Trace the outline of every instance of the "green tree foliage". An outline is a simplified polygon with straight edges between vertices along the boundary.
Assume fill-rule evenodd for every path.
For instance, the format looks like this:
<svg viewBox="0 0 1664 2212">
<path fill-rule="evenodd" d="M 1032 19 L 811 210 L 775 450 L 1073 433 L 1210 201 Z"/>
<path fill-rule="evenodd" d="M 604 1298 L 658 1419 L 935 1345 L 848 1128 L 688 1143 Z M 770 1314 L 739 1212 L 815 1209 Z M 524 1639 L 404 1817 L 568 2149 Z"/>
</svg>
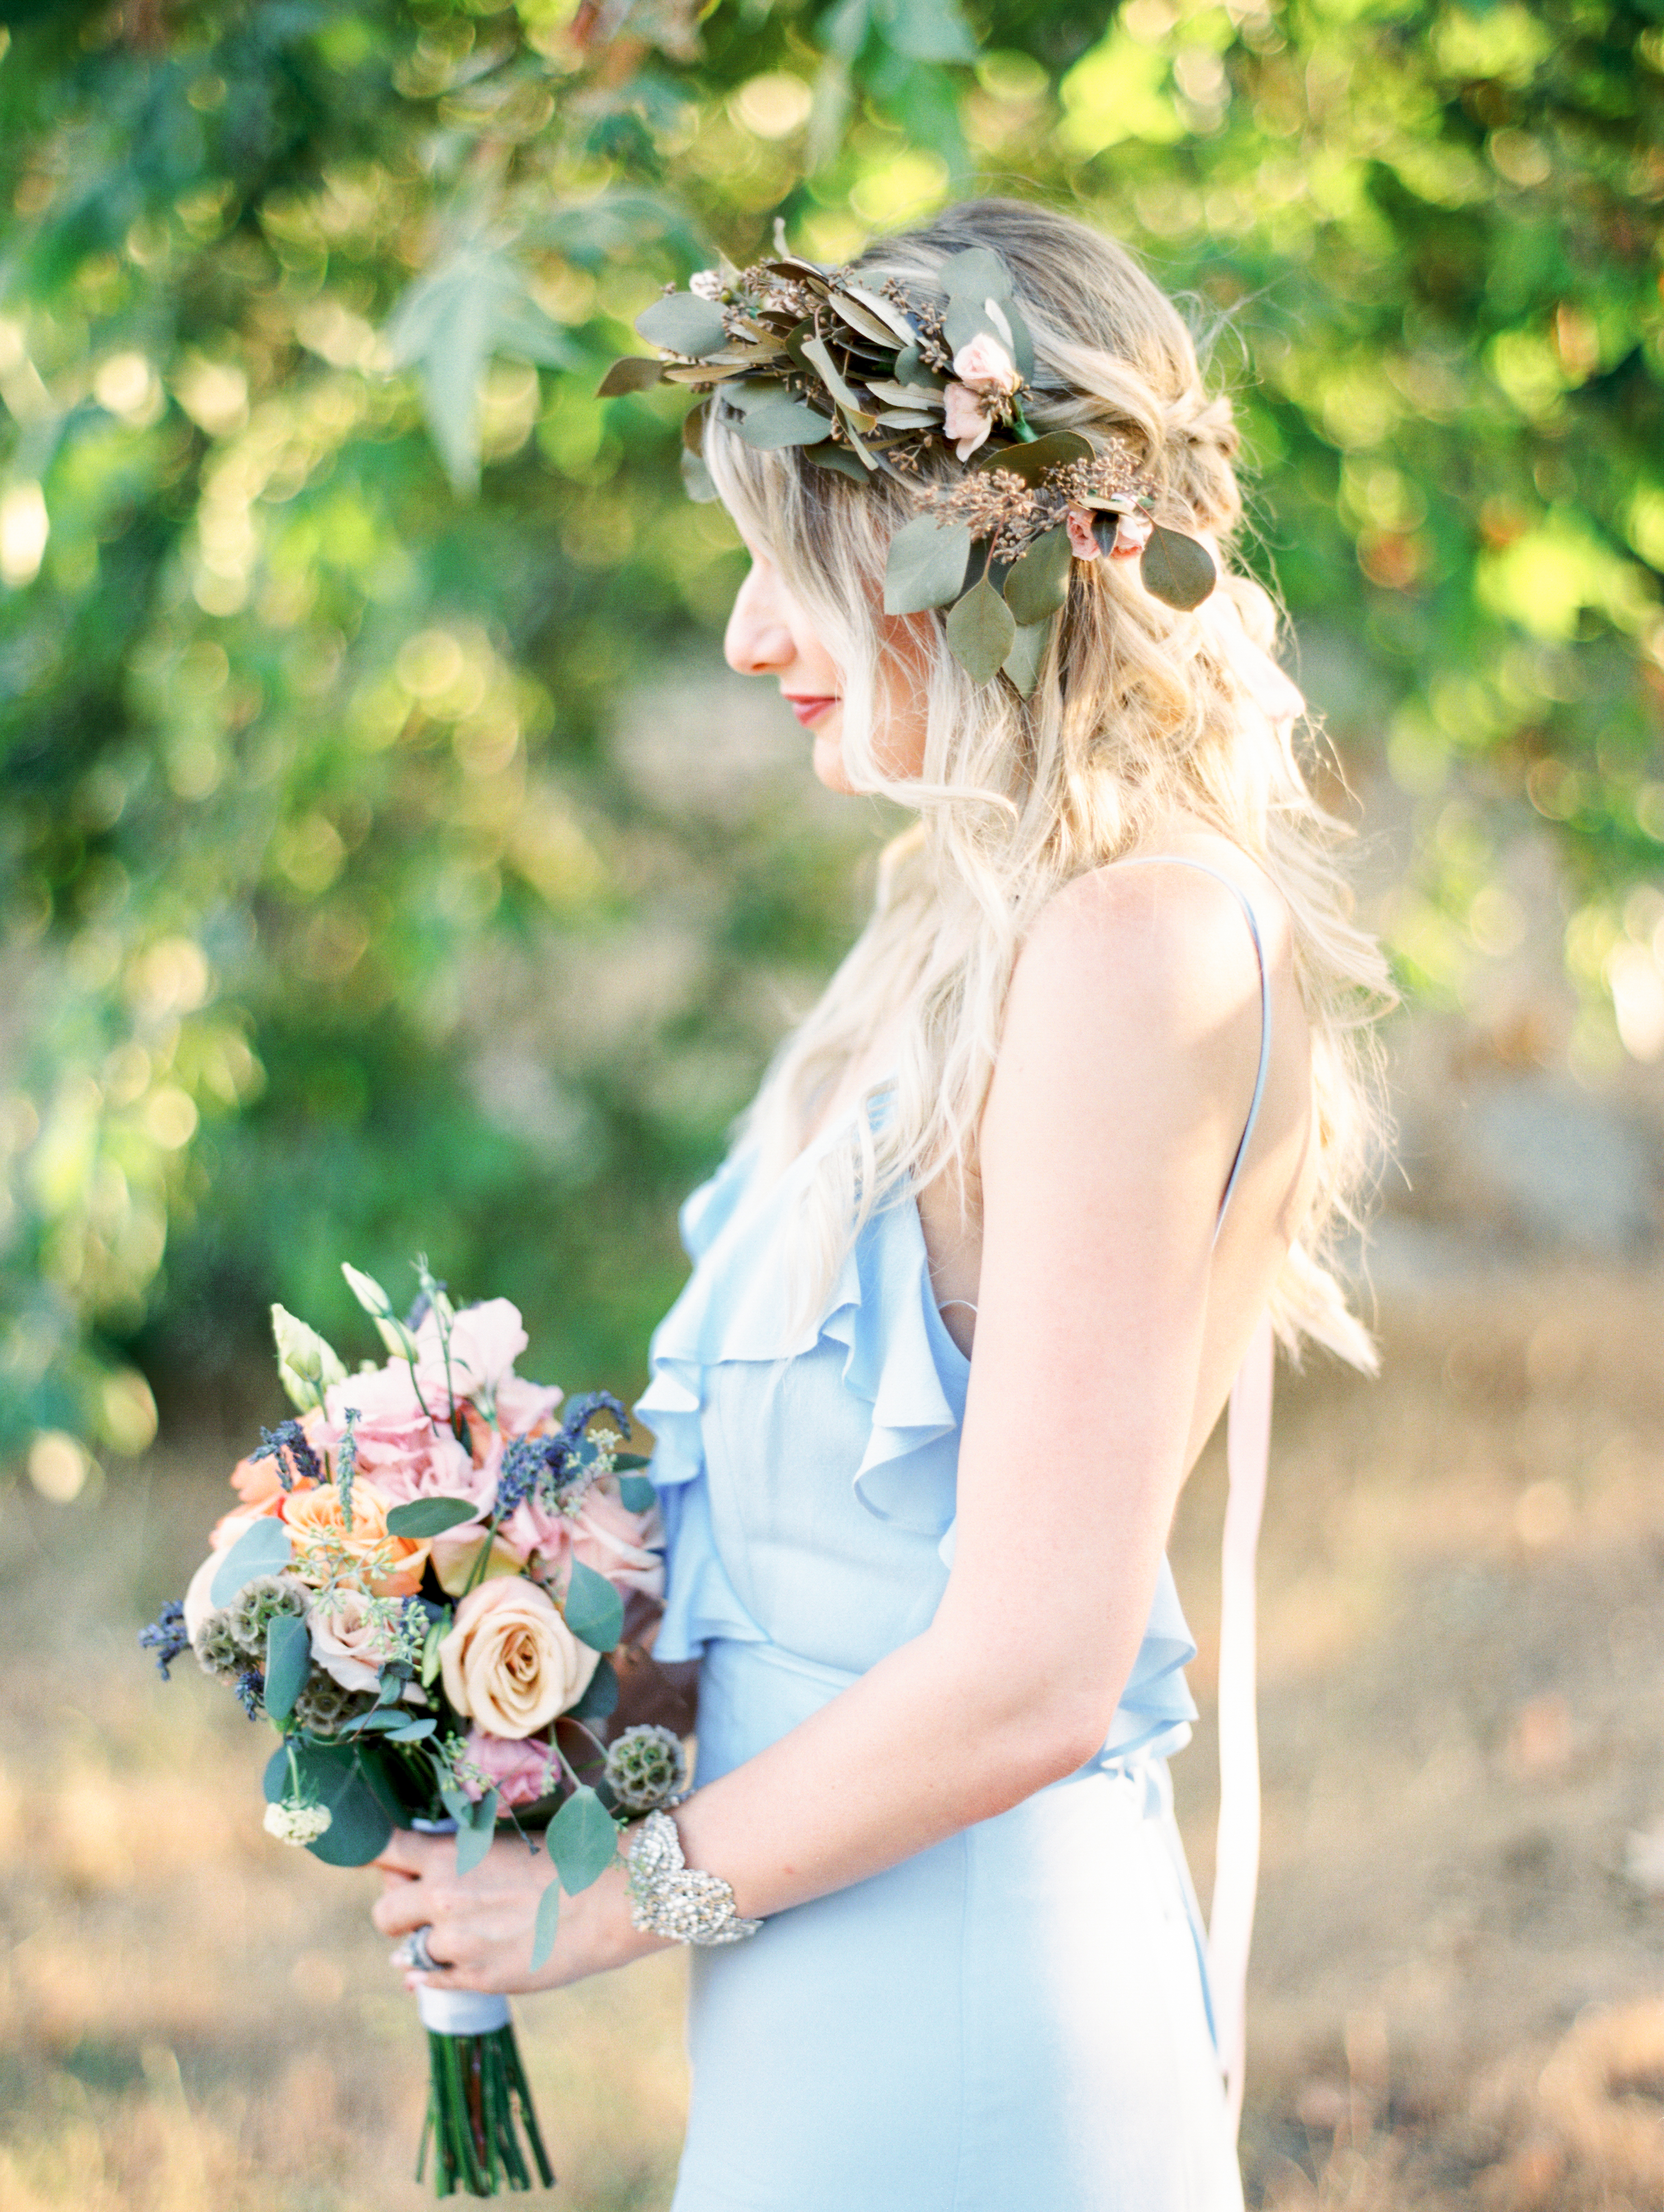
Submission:
<svg viewBox="0 0 1664 2212">
<path fill-rule="evenodd" d="M 1129 0 L 1116 10 L 1042 0 L 723 0 L 701 15 L 689 0 L 109 0 L 0 5 L 0 880 L 8 1002 L 0 1054 L 0 1442 L 61 1428 L 131 1450 L 152 1426 L 145 1373 L 209 1377 L 246 1352 L 269 1298 L 343 1327 L 340 1255 L 387 1276 L 422 1242 L 463 1290 L 516 1295 L 567 1379 L 624 1381 L 677 1275 L 672 1200 L 714 1155 L 778 1024 L 771 982 L 823 972 L 853 925 L 847 863 L 871 830 L 755 809 L 723 823 L 631 777 L 615 738 L 628 688 L 714 639 L 739 567 L 721 516 L 680 498 L 674 397 L 594 398 L 595 381 L 659 287 L 714 256 L 765 246 L 776 218 L 818 258 L 978 186 L 1060 199 L 1135 243 L 1212 329 L 1262 478 L 1256 548 L 1306 636 L 1342 760 L 1391 769 L 1424 832 L 1392 923 L 1406 981 L 1436 993 L 1513 927 L 1491 859 L 1527 822 L 1555 823 L 1579 896 L 1568 945 L 1600 1027 L 1618 970 L 1644 991 L 1664 816 L 1661 201 L 1664 199 L 1664 0 L 1455 6 L 1448 0 Z M 539 981 L 578 963 L 580 1011 L 553 1039 L 527 1029 Z"/>
</svg>

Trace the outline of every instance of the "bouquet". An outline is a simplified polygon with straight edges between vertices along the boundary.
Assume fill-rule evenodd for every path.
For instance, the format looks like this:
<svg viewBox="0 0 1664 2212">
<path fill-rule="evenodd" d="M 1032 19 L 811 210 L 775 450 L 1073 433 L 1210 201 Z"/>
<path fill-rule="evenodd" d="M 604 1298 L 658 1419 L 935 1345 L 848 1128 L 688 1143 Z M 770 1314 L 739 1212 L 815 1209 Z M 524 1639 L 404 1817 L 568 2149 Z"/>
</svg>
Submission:
<svg viewBox="0 0 1664 2212">
<path fill-rule="evenodd" d="M 663 1586 L 653 1488 L 620 1447 L 629 1425 L 618 1401 L 600 1391 L 574 1401 L 514 1371 L 528 1340 L 514 1305 L 500 1298 L 457 1310 L 420 1261 L 420 1298 L 402 1321 L 378 1283 L 349 1266 L 343 1272 L 389 1355 L 351 1375 L 326 1341 L 281 1307 L 272 1309 L 280 1379 L 296 1408 L 231 1474 L 240 1503 L 212 1531 L 210 1552 L 185 1591 L 141 1638 L 167 1670 L 187 1650 L 282 1738 L 265 1771 L 266 1830 L 332 1865 L 359 1866 L 376 1857 L 397 1826 L 455 1832 L 459 1872 L 477 1865 L 504 1828 L 548 1852 L 557 1877 L 543 1891 L 529 1964 L 541 1966 L 553 1948 L 561 1893 L 577 1894 L 612 1863 L 621 1818 L 674 1801 L 687 1784 L 679 1736 L 663 1725 L 629 1726 L 607 1739 L 618 1705 L 618 1670 L 641 1664 Z M 504 1998 L 424 1988 L 419 2003 L 429 2036 L 430 2096 L 416 2177 L 433 2146 L 437 2192 L 483 2195 L 553 2184 Z"/>
</svg>

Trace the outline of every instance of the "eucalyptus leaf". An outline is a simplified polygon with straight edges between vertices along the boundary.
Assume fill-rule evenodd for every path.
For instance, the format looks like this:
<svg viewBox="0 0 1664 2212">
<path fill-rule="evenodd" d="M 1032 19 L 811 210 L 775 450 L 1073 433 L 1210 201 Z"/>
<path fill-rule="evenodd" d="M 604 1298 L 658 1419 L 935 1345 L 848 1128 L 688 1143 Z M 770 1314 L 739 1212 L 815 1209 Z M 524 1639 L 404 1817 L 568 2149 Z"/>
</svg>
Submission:
<svg viewBox="0 0 1664 2212">
<path fill-rule="evenodd" d="M 864 427 L 870 427 L 874 420 L 873 415 L 851 389 L 825 342 L 818 337 L 811 337 L 803 343 L 801 351 L 817 370 L 834 398 L 845 410 L 853 415 Z"/>
<path fill-rule="evenodd" d="M 1120 517 L 1117 513 L 1095 508 L 1091 514 L 1091 526 L 1093 536 L 1102 555 L 1107 557 L 1113 554 L 1116 544 Z"/>
<path fill-rule="evenodd" d="M 613 1455 L 613 1466 L 621 1472 L 645 1469 L 650 1463 L 650 1456 L 636 1453 L 619 1452 Z"/>
<path fill-rule="evenodd" d="M 1006 333 L 998 327 L 981 300 L 957 296 L 951 301 L 943 319 L 943 338 L 951 354 L 956 356 L 979 335 L 987 335 L 1006 347 Z M 1014 355 L 1015 348 L 1007 348 Z"/>
<path fill-rule="evenodd" d="M 1041 623 L 1062 605 L 1067 595 L 1072 557 L 1066 528 L 1060 526 L 1043 534 L 1011 568 L 1004 583 L 1004 598 L 1019 629 Z"/>
<path fill-rule="evenodd" d="M 616 1855 L 618 1830 L 593 1790 L 583 1787 L 570 1796 L 549 1825 L 546 1844 L 558 1870 L 560 1884 L 568 1894 L 574 1897 L 604 1874 Z"/>
<path fill-rule="evenodd" d="M 392 1820 L 372 1786 L 353 1746 L 320 1744 L 300 1739 L 279 1748 L 266 1767 L 263 1786 L 268 1803 L 286 1798 L 291 1787 L 290 1760 L 291 1751 L 304 1797 L 325 1807 L 331 1814 L 330 1828 L 307 1847 L 323 1863 L 343 1867 L 366 1864 L 381 1850 L 392 1831 Z"/>
<path fill-rule="evenodd" d="M 852 282 L 832 290 L 829 305 L 846 320 L 877 343 L 887 346 L 912 344 L 917 336 L 909 319 L 895 304 Z"/>
<path fill-rule="evenodd" d="M 725 349 L 729 339 L 720 307 L 691 293 L 671 293 L 654 301 L 635 319 L 635 327 L 641 337 L 666 351 L 697 359 Z"/>
<path fill-rule="evenodd" d="M 1158 525 L 1153 527 L 1140 561 L 1141 581 L 1152 595 L 1179 610 L 1190 611 L 1206 599 L 1218 580 L 1216 566 L 1206 549 L 1195 538 Z"/>
<path fill-rule="evenodd" d="M 655 1487 L 650 1479 L 640 1474 L 625 1474 L 619 1476 L 619 1497 L 627 1510 L 638 1514 L 648 1512 L 654 1504 L 657 1494 Z"/>
<path fill-rule="evenodd" d="M 619 1694 L 618 1678 L 610 1659 L 604 1655 L 599 1661 L 584 1694 L 568 1713 L 561 1717 L 582 1723 L 608 1718 L 617 1707 Z"/>
<path fill-rule="evenodd" d="M 868 482 L 869 471 L 859 458 L 846 445 L 835 444 L 829 441 L 822 444 L 804 448 L 805 458 L 819 466 L 843 475 L 863 485 Z"/>
<path fill-rule="evenodd" d="M 972 464 L 974 469 L 983 471 L 999 469 L 1016 473 L 1027 483 L 1033 484 L 1051 470 L 1072 461 L 1092 459 L 1094 449 L 1088 440 L 1074 432 L 1057 431 L 1031 441 L 1013 444 L 979 453 Z"/>
<path fill-rule="evenodd" d="M 1048 617 L 1035 623 L 1017 626 L 1013 643 L 1002 669 L 1024 699 L 1032 696 L 1039 679 L 1053 626 L 1052 617 Z"/>
<path fill-rule="evenodd" d="M 456 1869 L 459 1876 L 465 1876 L 475 1869 L 489 1854 L 494 1838 L 499 1793 L 495 1789 L 488 1790 L 472 1808 L 467 1822 L 459 1824 L 456 1842 Z"/>
<path fill-rule="evenodd" d="M 597 389 L 597 396 L 604 398 L 637 392 L 659 385 L 663 380 L 664 363 L 648 357 L 625 357 L 612 362 Z"/>
<path fill-rule="evenodd" d="M 950 301 L 969 298 L 980 306 L 984 300 L 992 296 L 1004 305 L 1011 295 L 1011 277 L 1000 256 L 987 247 L 975 247 L 960 252 L 944 261 L 936 280 Z"/>
<path fill-rule="evenodd" d="M 956 604 L 947 619 L 946 635 L 949 647 L 975 682 L 987 682 L 999 672 L 1011 649 L 1016 632 L 1015 619 L 1002 597 L 985 576 Z"/>
<path fill-rule="evenodd" d="M 800 402 L 782 400 L 752 409 L 743 416 L 738 429 L 744 441 L 758 450 L 774 450 L 819 443 L 829 436 L 832 426 L 826 416 Z"/>
<path fill-rule="evenodd" d="M 479 1517 L 480 1507 L 471 1501 L 451 1497 L 434 1496 L 421 1498 L 392 1508 L 386 1516 L 388 1534 L 408 1540 L 420 1540 L 437 1535 Z"/>
<path fill-rule="evenodd" d="M 575 1558 L 571 1564 L 569 1578 L 562 1610 L 567 1626 L 573 1635 L 594 1650 L 604 1653 L 615 1649 L 622 1634 L 623 1623 L 623 1601 L 613 1583 Z"/>
<path fill-rule="evenodd" d="M 679 465 L 684 491 L 695 503 L 708 504 L 717 500 L 720 495 L 701 454 L 684 447 L 680 453 Z"/>
<path fill-rule="evenodd" d="M 948 604 L 958 595 L 963 586 L 973 540 L 969 526 L 962 523 L 941 523 L 934 514 L 926 513 L 914 519 L 896 533 L 888 553 L 884 585 L 884 611 L 891 616 L 920 612 Z"/>
<path fill-rule="evenodd" d="M 265 1515 L 248 1526 L 223 1555 L 211 1581 L 210 1596 L 215 1608 L 228 1606 L 248 1581 L 280 1573 L 291 1563 L 292 1546 L 288 1528 L 276 1518 Z"/>
<path fill-rule="evenodd" d="M 311 1668 L 310 1639 L 305 1620 L 293 1614 L 275 1615 L 268 1627 L 264 1700 L 268 1717 L 279 1726 L 288 1720 Z"/>
<path fill-rule="evenodd" d="M 552 1952 L 559 1925 L 561 1885 L 558 1878 L 550 1881 L 540 1897 L 535 1917 L 530 1970 L 535 1972 L 546 1964 Z"/>
<path fill-rule="evenodd" d="M 387 1731 L 385 1740 L 390 1743 L 404 1744 L 423 1741 L 436 1730 L 437 1721 L 431 1716 L 410 1721 L 402 1726 Z"/>
<path fill-rule="evenodd" d="M 441 1785 L 439 1794 L 449 1816 L 457 1823 L 459 1829 L 471 1822 L 475 1803 L 459 1786 L 452 1784 Z"/>
</svg>

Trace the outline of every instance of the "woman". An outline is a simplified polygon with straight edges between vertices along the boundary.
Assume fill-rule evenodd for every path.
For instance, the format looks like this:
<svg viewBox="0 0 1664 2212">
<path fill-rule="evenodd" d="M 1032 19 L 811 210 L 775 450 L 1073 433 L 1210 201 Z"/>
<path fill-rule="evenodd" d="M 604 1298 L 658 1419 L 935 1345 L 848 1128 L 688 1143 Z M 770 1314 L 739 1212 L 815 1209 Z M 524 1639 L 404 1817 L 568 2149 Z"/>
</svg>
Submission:
<svg viewBox="0 0 1664 2212">
<path fill-rule="evenodd" d="M 1229 405 L 1207 396 L 1178 314 L 1122 252 L 1071 220 L 1012 203 L 981 202 L 871 248 L 842 282 L 859 311 L 923 337 L 902 371 L 946 416 L 887 474 L 847 464 L 863 416 L 832 396 L 821 458 L 745 428 L 761 381 L 708 409 L 703 459 L 752 556 L 726 637 L 732 666 L 779 683 L 834 790 L 888 793 L 920 818 L 891 849 L 870 926 L 768 1077 L 733 1156 L 683 1214 L 695 1275 L 653 1340 L 647 1419 L 671 1545 L 661 1657 L 701 1657 L 698 1788 L 629 1880 L 623 1864 L 567 1903 L 548 1970 L 525 1971 L 546 1861 L 504 1844 L 464 1884 L 442 1845 L 400 1838 L 375 1918 L 388 1936 L 428 1924 L 439 1985 L 510 1990 L 570 1983 L 694 1931 L 692 2113 L 674 2212 L 1150 2212 L 1241 2204 L 1193 1904 L 1171 1814 L 1165 1757 L 1187 1739 L 1189 1638 L 1163 1553 L 1175 1502 L 1263 1314 L 1364 1364 L 1369 1347 L 1318 1255 L 1351 1189 L 1370 1124 L 1357 1040 L 1382 969 L 1355 928 L 1290 742 L 1301 701 L 1269 658 L 1270 606 L 1253 584 L 1205 567 L 1199 605 L 1148 560 L 1151 528 L 1224 548 L 1240 515 Z M 1024 483 L 1074 486 L 1058 617 L 997 675 L 959 617 L 880 612 L 890 544 L 993 434 L 1013 471 L 1035 437 L 1075 431 L 1089 473 L 980 479 L 1019 514 Z M 761 311 L 731 270 L 694 294 L 740 300 L 712 343 L 749 345 Z M 824 399 L 799 344 L 769 404 Z M 981 300 L 944 369 L 964 272 Z"/>
</svg>

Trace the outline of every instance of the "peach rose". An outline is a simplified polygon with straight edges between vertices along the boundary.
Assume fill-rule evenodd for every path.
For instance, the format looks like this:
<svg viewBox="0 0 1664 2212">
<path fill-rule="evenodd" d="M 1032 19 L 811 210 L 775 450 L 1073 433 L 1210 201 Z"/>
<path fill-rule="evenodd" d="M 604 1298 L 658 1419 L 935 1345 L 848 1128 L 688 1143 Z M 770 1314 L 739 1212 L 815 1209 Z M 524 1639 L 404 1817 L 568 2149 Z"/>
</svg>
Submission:
<svg viewBox="0 0 1664 2212">
<path fill-rule="evenodd" d="M 289 1493 L 282 1502 L 282 1516 L 290 1530 L 295 1557 L 292 1571 L 302 1579 L 325 1580 L 342 1559 L 363 1574 L 372 1594 L 380 1595 L 413 1595 L 419 1588 L 429 1549 L 428 1543 L 389 1536 L 386 1527 L 387 1502 L 373 1484 L 359 1477 L 352 1486 L 352 1526 L 348 1529 L 341 1491 L 332 1484 Z M 316 1551 L 328 1565 L 307 1563 L 307 1551 Z"/>
<path fill-rule="evenodd" d="M 346 1690 L 373 1690 L 378 1686 L 380 1667 L 394 1654 L 390 1624 L 374 1618 L 367 1595 L 343 1584 L 313 1607 L 307 1618 L 311 1647 L 315 1662 Z"/>
<path fill-rule="evenodd" d="M 488 1581 L 459 1601 L 452 1631 L 439 1645 L 445 1694 L 453 1708 L 493 1735 L 520 1741 L 579 1701 L 596 1670 L 599 1655 L 573 1635 L 546 1592 L 518 1577 Z"/>
</svg>

